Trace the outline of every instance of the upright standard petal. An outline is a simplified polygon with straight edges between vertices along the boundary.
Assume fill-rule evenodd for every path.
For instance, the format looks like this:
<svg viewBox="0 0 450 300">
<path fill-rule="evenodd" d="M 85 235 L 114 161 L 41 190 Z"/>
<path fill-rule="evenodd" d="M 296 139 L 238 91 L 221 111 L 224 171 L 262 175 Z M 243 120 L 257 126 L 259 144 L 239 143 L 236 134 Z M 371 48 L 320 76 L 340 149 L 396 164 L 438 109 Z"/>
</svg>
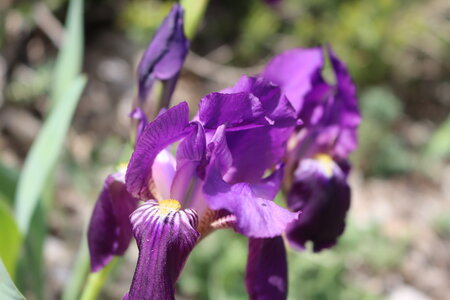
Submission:
<svg viewBox="0 0 450 300">
<path fill-rule="evenodd" d="M 124 174 L 116 173 L 108 176 L 104 183 L 104 185 L 93 211 L 88 229 L 88 244 L 90 255 L 91 271 L 96 272 L 107 264 L 111 259 L 113 255 L 123 255 L 129 245 L 132 235 L 132 228 L 129 220 L 129 216 L 137 207 L 138 200 L 134 198 L 127 192 L 124 180 Z"/>
<path fill-rule="evenodd" d="M 286 232 L 289 241 L 291 245 L 299 249 L 304 249 L 306 241 L 313 241 L 313 250 L 317 252 L 325 248 L 329 248 L 335 244 L 339 236 L 343 233 L 345 225 L 345 217 L 350 205 L 350 189 L 347 183 L 345 174 L 333 160 L 327 155 L 322 154 L 313 159 L 306 159 L 301 161 L 295 173 L 294 183 L 288 196 L 288 204 L 289 208 L 295 211 L 302 210 L 302 216 L 297 221 L 290 224 Z"/>
<path fill-rule="evenodd" d="M 183 9 L 179 4 L 175 4 L 157 31 L 152 41 L 146 50 L 140 62 L 138 69 L 139 91 L 139 98 L 141 102 L 145 101 L 153 84 L 155 79 L 164 80 L 170 80 L 177 77 L 181 69 L 188 52 L 189 42 L 184 35 L 183 22 L 183 17 L 184 13 Z"/>
<path fill-rule="evenodd" d="M 147 125 L 136 144 L 135 149 L 130 160 L 126 175 L 126 183 L 128 191 L 134 196 L 140 199 L 150 199 L 152 195 L 149 188 L 152 178 L 152 166 L 156 156 L 164 149 L 184 136 L 189 133 L 189 110 L 186 102 L 182 102 L 168 110 L 159 116 L 152 122 Z"/>
<path fill-rule="evenodd" d="M 151 200 L 141 205 L 131 216 L 131 221 L 133 225 L 133 232 L 136 239 L 139 251 L 139 257 L 131 286 L 129 292 L 123 298 L 130 300 L 134 299 L 169 300 L 174 299 L 174 286 L 189 254 L 195 245 L 200 235 L 196 230 L 198 221 L 196 212 L 190 209 L 180 210 L 180 204 L 174 200 L 165 200 L 158 202 Z"/>
<path fill-rule="evenodd" d="M 233 87 L 225 89 L 221 92 L 229 94 L 246 92 L 251 94 L 258 98 L 263 108 L 265 116 L 270 119 L 270 122 L 277 127 L 295 126 L 298 122 L 295 110 L 287 98 L 282 93 L 280 87 L 262 77 L 251 77 L 243 75 L 237 83 Z"/>
<path fill-rule="evenodd" d="M 286 252 L 282 237 L 280 236 L 274 238 L 260 239 L 250 238 L 246 274 L 245 281 L 250 300 L 274 300 L 272 299 L 282 300 L 287 298 L 288 282 L 287 263 Z"/>
<path fill-rule="evenodd" d="M 232 94 L 220 93 L 213 93 L 209 94 L 202 99 L 199 106 L 199 119 L 206 129 L 214 129 L 223 124 L 227 125 L 227 127 L 232 127 L 243 126 L 251 124 L 260 125 L 268 124 L 265 118 L 264 110 L 259 99 L 247 92 L 241 92 Z"/>
<path fill-rule="evenodd" d="M 225 180 L 230 183 L 245 182 L 258 182 L 266 171 L 280 162 L 285 153 L 287 140 L 298 123 L 296 113 L 291 104 L 281 92 L 279 87 L 261 77 L 250 77 L 244 76 L 232 87 L 224 90 L 220 93 L 213 93 L 204 98 L 200 104 L 199 115 L 200 121 L 204 124 L 206 129 L 216 128 L 220 125 L 226 125 L 226 138 L 232 157 L 232 165 L 225 176 Z"/>
<path fill-rule="evenodd" d="M 295 49 L 289 50 L 273 58 L 267 65 L 263 72 L 262 76 L 267 79 L 280 86 L 283 91 L 297 112 L 301 111 L 303 104 L 305 95 L 310 91 L 319 76 L 324 64 L 323 55 L 323 50 L 318 46 L 317 48 L 303 49 Z"/>
<path fill-rule="evenodd" d="M 201 124 L 197 122 L 192 122 L 190 126 L 191 127 L 191 131 L 178 146 L 177 155 L 177 169 L 171 188 L 171 197 L 178 200 L 185 206 L 190 203 L 195 194 L 195 190 L 199 189 L 200 177 L 204 177 L 204 167 L 206 163 L 206 142 L 204 130 Z"/>
</svg>

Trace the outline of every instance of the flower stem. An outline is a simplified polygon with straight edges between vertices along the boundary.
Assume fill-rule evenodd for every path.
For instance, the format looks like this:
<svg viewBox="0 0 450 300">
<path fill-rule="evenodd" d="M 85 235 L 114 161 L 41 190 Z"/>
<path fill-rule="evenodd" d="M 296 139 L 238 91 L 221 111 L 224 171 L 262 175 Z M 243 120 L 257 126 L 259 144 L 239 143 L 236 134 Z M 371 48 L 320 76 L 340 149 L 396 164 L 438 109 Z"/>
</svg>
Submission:
<svg viewBox="0 0 450 300">
<path fill-rule="evenodd" d="M 82 300 L 95 300 L 100 292 L 111 271 L 117 263 L 119 259 L 118 257 L 114 257 L 108 265 L 104 267 L 101 271 L 94 273 L 90 273 L 88 277 L 86 285 L 80 298 Z"/>
</svg>

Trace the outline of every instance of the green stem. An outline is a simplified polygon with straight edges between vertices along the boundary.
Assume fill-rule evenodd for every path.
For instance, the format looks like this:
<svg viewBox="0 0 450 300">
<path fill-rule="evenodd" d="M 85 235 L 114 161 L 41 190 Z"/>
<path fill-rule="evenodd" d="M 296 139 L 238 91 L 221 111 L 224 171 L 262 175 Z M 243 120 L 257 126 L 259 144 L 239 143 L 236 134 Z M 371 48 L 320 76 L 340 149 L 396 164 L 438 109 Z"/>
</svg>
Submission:
<svg viewBox="0 0 450 300">
<path fill-rule="evenodd" d="M 180 3 L 185 9 L 185 33 L 188 39 L 192 40 L 197 32 L 198 28 L 206 10 L 209 0 L 181 0 Z"/>
<path fill-rule="evenodd" d="M 95 273 L 90 273 L 85 287 L 82 294 L 80 298 L 82 300 L 95 300 L 100 292 L 111 271 L 117 263 L 119 259 L 118 257 L 114 257 L 109 264 L 100 271 Z"/>
<path fill-rule="evenodd" d="M 86 234 L 83 234 L 81 244 L 73 267 L 74 267 L 69 281 L 65 287 L 62 296 L 62 300 L 75 300 L 79 299 L 79 295 L 82 288 L 84 284 L 89 271 L 89 255 L 87 245 L 87 239 Z"/>
</svg>

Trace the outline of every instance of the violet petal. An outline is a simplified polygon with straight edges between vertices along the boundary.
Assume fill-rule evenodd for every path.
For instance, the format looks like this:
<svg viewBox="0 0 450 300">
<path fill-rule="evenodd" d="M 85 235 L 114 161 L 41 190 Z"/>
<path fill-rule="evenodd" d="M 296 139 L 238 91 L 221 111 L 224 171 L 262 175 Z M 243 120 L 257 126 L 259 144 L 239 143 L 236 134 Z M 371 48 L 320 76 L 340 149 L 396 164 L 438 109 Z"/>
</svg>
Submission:
<svg viewBox="0 0 450 300">
<path fill-rule="evenodd" d="M 303 49 L 292 49 L 278 55 L 269 62 L 263 72 L 262 76 L 267 79 L 280 86 L 283 91 L 297 112 L 301 111 L 306 93 L 309 92 L 313 85 L 313 83 L 320 74 L 324 64 L 322 48 L 318 47 L 317 48 Z"/>
<path fill-rule="evenodd" d="M 249 249 L 246 273 L 245 281 L 247 290 L 249 294 L 249 299 L 254 300 L 270 300 L 274 299 L 281 300 L 287 298 L 288 281 L 287 264 L 286 252 L 282 237 L 280 236 L 274 238 L 260 239 L 249 238 Z"/>
<path fill-rule="evenodd" d="M 184 34 L 183 24 L 184 12 L 180 4 L 175 4 L 172 9 L 162 23 L 145 52 L 139 64 L 138 70 L 139 88 L 139 98 L 142 103 L 147 97 L 155 79 L 164 80 L 176 79 L 181 69 L 189 49 L 189 43 Z"/>
<path fill-rule="evenodd" d="M 209 94 L 202 99 L 199 106 L 199 119 L 206 128 L 210 129 L 214 129 L 223 124 L 227 125 L 227 127 L 233 127 L 251 124 L 268 124 L 264 112 L 261 102 L 253 95 L 247 92 L 242 92 L 240 93 L 229 94 L 223 93 L 213 93 Z"/>
<path fill-rule="evenodd" d="M 149 184 L 152 179 L 152 166 L 156 156 L 169 145 L 185 136 L 189 131 L 189 110 L 186 102 L 182 102 L 168 110 L 159 116 L 152 122 L 147 125 L 136 144 L 135 149 L 130 160 L 126 175 L 126 182 L 128 191 L 137 198 L 144 199 L 151 199 L 151 193 L 149 189 Z"/>
<path fill-rule="evenodd" d="M 258 186 L 255 192 L 254 186 L 247 183 L 228 184 L 222 178 L 217 164 L 214 160 L 208 171 L 203 189 L 206 201 L 211 209 L 216 210 L 224 209 L 236 216 L 236 230 L 240 233 L 250 237 L 265 238 L 280 235 L 286 228 L 288 224 L 297 219 L 299 213 L 292 213 L 274 203 L 271 198 L 265 197 L 262 192 L 265 190 Z M 267 183 L 272 188 L 278 190 L 281 186 Z M 278 176 L 271 176 L 269 181 L 278 180 Z M 270 197 L 275 193 L 270 192 Z M 281 169 L 276 172 L 281 172 Z"/>
<path fill-rule="evenodd" d="M 179 276 L 187 258 L 199 238 L 199 234 L 196 229 L 198 221 L 197 215 L 195 211 L 189 209 L 183 210 L 179 210 L 179 203 L 172 200 L 166 200 L 166 202 L 158 202 L 151 200 L 141 205 L 130 217 L 133 227 L 133 232 L 136 239 L 139 251 L 138 261 L 129 292 L 124 297 L 124 299 L 153 299 L 164 300 L 174 299 L 174 285 Z"/>
<path fill-rule="evenodd" d="M 138 200 L 134 198 L 128 193 L 123 178 L 125 174 L 115 173 L 107 177 L 93 211 L 88 229 L 88 245 L 90 254 L 91 268 L 91 272 L 96 272 L 106 265 L 111 259 L 113 255 L 123 255 L 129 245 L 132 235 L 132 230 L 129 215 L 134 211 L 137 206 Z"/>
<path fill-rule="evenodd" d="M 303 250 L 307 241 L 312 241 L 314 251 L 318 251 L 332 246 L 336 243 L 337 239 L 343 232 L 345 225 L 345 217 L 350 205 L 350 189 L 347 183 L 345 175 L 336 163 L 334 163 L 327 155 L 323 158 L 319 159 L 306 159 L 301 161 L 294 175 L 294 182 L 288 197 L 288 204 L 289 208 L 295 211 L 301 210 L 302 214 L 299 219 L 288 226 L 287 235 L 290 245 Z"/>
</svg>

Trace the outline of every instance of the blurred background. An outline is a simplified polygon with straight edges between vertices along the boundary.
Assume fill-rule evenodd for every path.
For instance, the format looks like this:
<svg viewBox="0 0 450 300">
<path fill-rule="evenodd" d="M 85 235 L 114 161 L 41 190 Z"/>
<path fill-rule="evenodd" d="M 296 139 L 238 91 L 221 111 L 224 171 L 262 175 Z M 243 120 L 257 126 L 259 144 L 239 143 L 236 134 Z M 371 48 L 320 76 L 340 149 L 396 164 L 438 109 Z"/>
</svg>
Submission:
<svg viewBox="0 0 450 300">
<path fill-rule="evenodd" d="M 450 288 L 450 2 L 446 0 L 283 0 L 276 6 L 257 0 L 211 0 L 192 47 L 174 97 L 175 101 L 188 100 L 193 108 L 203 96 L 231 85 L 243 74 L 256 74 L 273 55 L 293 47 L 307 47 L 330 43 L 338 55 L 346 62 L 357 85 L 363 121 L 359 131 L 360 146 L 352 156 L 354 168 L 350 178 L 353 191 L 352 205 L 345 233 L 336 247 L 318 254 L 289 251 L 290 299 L 331 300 L 373 299 L 404 300 L 449 299 Z M 53 205 L 44 219 L 46 235 L 42 254 L 26 255 L 15 276 L 19 288 L 30 298 L 59 299 L 64 285 L 68 282 L 87 222 L 104 179 L 124 154 L 130 130 L 128 115 L 136 89 L 135 69 L 140 55 L 173 2 L 150 0 L 85 0 L 85 40 L 83 72 L 87 74 L 88 82 L 77 108 L 48 193 Z M 14 189 L 19 171 L 49 109 L 49 91 L 53 82 L 53 68 L 62 36 L 68 4 L 66 0 L 1 0 L 0 5 L 0 169 L 0 200 L 6 202 Z M 177 286 L 178 299 L 247 299 L 243 282 L 247 250 L 246 239 L 230 231 L 220 231 L 205 239 L 193 252 Z M 99 299 L 120 299 L 130 284 L 138 251 L 133 243 L 124 260 L 118 263 Z"/>
</svg>

